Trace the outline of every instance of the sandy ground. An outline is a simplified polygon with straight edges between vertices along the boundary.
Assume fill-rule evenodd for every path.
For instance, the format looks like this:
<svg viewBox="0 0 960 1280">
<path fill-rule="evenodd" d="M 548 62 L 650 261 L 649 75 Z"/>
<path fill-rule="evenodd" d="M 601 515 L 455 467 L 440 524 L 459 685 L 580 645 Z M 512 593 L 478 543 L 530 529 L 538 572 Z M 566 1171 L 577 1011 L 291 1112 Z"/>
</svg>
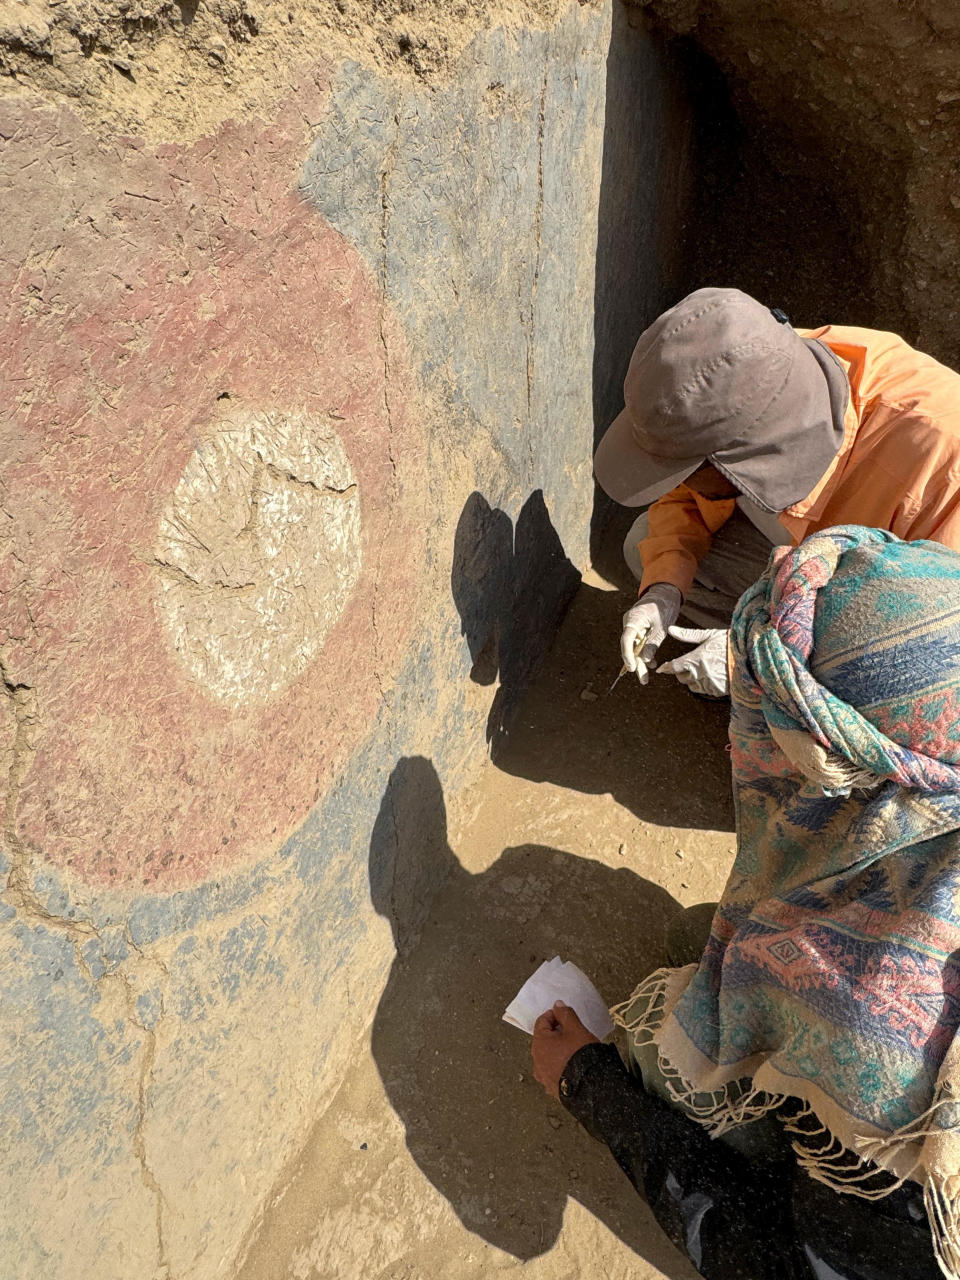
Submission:
<svg viewBox="0 0 960 1280">
<path fill-rule="evenodd" d="M 432 861 L 428 876 L 442 885 L 416 939 L 395 962 L 367 1042 L 358 1048 L 356 1070 L 316 1126 L 284 1191 L 270 1208 L 241 1273 L 243 1280 L 457 1280 L 521 1274 L 533 1280 L 603 1277 L 607 1280 L 691 1280 L 695 1273 L 668 1243 L 605 1149 L 593 1142 L 531 1078 L 528 1037 L 500 1022 L 501 1012 L 532 968 L 557 952 L 583 966 L 612 1003 L 662 960 L 665 925 L 679 908 L 718 895 L 734 852 L 723 705 L 693 699 L 671 678 L 656 679 L 644 690 L 625 678 L 609 698 L 604 695 L 617 668 L 617 624 L 630 596 L 591 571 L 574 601 L 548 660 L 528 695 L 509 740 L 449 816 L 429 761 L 408 761 L 416 795 L 429 797 L 411 818 L 410 844 Z"/>
</svg>

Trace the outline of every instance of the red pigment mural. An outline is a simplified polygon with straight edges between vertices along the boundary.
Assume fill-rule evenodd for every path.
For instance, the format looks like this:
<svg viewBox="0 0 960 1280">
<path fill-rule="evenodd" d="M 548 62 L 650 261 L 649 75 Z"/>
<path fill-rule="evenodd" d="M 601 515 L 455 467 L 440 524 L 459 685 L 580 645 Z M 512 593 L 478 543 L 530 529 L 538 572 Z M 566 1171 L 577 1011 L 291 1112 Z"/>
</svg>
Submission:
<svg viewBox="0 0 960 1280">
<path fill-rule="evenodd" d="M 30 687 L 38 721 L 34 755 L 21 758 L 14 831 L 37 856 L 91 883 L 170 890 L 276 848 L 317 802 L 372 722 L 407 645 L 423 537 L 421 449 L 401 337 L 382 307 L 379 287 L 355 249 L 296 196 L 297 175 L 308 144 L 303 117 L 322 110 L 322 95 L 300 93 L 291 117 L 271 126 L 229 124 L 192 146 L 146 146 L 131 138 L 100 148 L 68 113 L 20 111 L 8 147 L 24 151 L 15 206 L 30 212 L 2 252 L 3 538 L 0 652 L 7 684 Z"/>
</svg>

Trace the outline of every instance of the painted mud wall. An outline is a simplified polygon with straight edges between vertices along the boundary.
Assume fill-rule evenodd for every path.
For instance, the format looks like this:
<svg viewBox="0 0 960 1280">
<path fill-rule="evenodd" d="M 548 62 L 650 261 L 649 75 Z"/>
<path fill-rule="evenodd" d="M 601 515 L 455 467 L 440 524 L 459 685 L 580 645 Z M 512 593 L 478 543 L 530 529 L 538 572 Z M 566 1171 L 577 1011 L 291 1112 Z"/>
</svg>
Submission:
<svg viewBox="0 0 960 1280">
<path fill-rule="evenodd" d="M 595 428 L 611 416 L 634 335 L 668 301 L 687 176 L 688 112 L 671 64 L 617 6 L 575 3 L 479 14 L 472 8 L 362 26 L 360 5 L 265 16 L 246 8 L 16 6 L 0 25 L 0 324 L 0 666 L 4 891 L 0 895 L 1 1274 L 12 1277 L 195 1278 L 231 1274 L 278 1174 L 347 1072 L 399 944 L 380 910 L 392 894 L 425 904 L 435 884 L 368 883 L 371 836 L 395 762 L 415 754 L 432 760 L 449 804 L 499 737 L 586 564 L 594 496 L 589 460 Z"/>
</svg>

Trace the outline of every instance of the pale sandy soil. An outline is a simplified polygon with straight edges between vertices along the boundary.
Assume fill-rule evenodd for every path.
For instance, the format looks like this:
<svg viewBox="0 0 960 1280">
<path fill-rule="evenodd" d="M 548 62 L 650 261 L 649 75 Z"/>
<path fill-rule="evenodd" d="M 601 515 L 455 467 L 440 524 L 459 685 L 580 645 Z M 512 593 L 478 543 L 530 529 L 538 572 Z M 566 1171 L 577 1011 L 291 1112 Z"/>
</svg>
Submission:
<svg viewBox="0 0 960 1280">
<path fill-rule="evenodd" d="M 558 952 L 588 970 L 611 1003 L 627 995 L 633 984 L 662 960 L 663 929 L 677 908 L 719 895 L 733 851 L 723 706 L 694 700 L 666 676 L 643 691 L 625 679 L 610 698 L 602 696 L 616 671 L 617 621 L 628 597 L 590 573 L 571 608 L 546 666 L 528 695 L 508 744 L 448 817 L 428 761 L 408 762 L 420 797 L 410 847 L 429 851 L 436 883 L 447 876 L 416 939 L 394 963 L 369 1039 L 358 1050 L 355 1071 L 314 1129 L 284 1191 L 270 1208 L 241 1273 L 243 1280 L 457 1280 L 522 1274 L 530 1280 L 654 1280 L 690 1280 L 695 1274 L 666 1241 L 610 1156 L 544 1095 L 530 1074 L 528 1037 L 500 1022 L 501 1010 L 536 964 Z M 585 688 L 602 694 L 596 701 L 580 697 Z"/>
</svg>

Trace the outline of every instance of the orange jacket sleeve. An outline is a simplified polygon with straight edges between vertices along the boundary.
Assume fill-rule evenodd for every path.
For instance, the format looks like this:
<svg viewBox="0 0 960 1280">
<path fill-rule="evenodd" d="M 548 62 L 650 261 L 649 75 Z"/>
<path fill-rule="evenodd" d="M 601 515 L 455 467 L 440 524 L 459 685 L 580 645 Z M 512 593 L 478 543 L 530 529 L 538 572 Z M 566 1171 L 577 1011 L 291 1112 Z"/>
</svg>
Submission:
<svg viewBox="0 0 960 1280">
<path fill-rule="evenodd" d="M 691 587 L 698 563 L 709 550 L 713 534 L 733 515 L 736 499 L 709 500 L 696 493 L 685 484 L 681 484 L 653 504 L 648 511 L 649 534 L 639 545 L 644 570 L 640 586 L 641 593 L 657 582 L 672 583 L 686 596 Z"/>
</svg>

